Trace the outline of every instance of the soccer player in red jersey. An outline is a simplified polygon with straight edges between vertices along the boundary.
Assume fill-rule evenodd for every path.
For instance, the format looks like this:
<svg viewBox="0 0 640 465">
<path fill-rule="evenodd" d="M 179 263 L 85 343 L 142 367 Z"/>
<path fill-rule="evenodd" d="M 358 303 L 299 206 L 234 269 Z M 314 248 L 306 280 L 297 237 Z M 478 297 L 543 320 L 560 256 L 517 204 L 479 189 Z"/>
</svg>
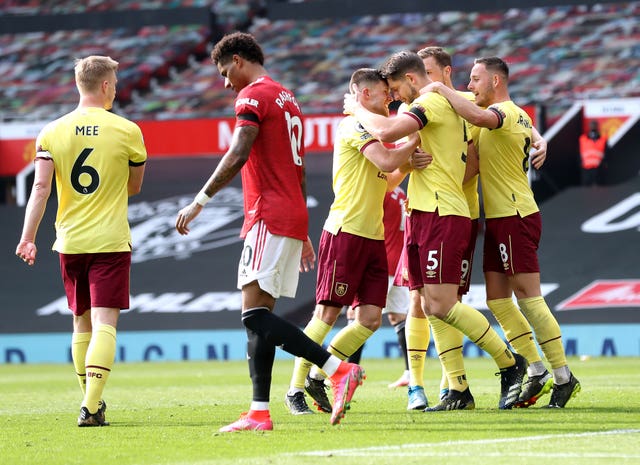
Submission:
<svg viewBox="0 0 640 465">
<path fill-rule="evenodd" d="M 244 222 L 240 236 L 245 240 L 238 271 L 238 286 L 242 291 L 242 320 L 248 335 L 247 354 L 253 389 L 253 399 L 249 410 L 236 421 L 221 428 L 221 432 L 274 429 L 269 412 L 271 379 L 276 345 L 296 356 L 304 357 L 321 367 L 329 375 L 334 393 L 334 402 L 331 419 L 332 425 L 340 422 L 357 386 L 362 383 L 364 372 L 358 365 L 343 362 L 307 337 L 300 329 L 272 313 L 277 297 L 295 297 L 299 269 L 306 271 L 314 267 L 315 253 L 308 237 L 308 216 L 306 198 L 302 113 L 293 93 L 271 78 L 265 69 L 263 50 L 251 34 L 236 32 L 223 37 L 212 50 L 211 57 L 225 81 L 225 86 L 239 93 L 235 103 L 236 122 L 231 145 L 211 176 L 191 204 L 180 210 L 176 220 L 176 229 L 181 234 L 188 234 L 190 222 L 201 212 L 204 205 L 241 171 L 244 199 Z"/>
</svg>

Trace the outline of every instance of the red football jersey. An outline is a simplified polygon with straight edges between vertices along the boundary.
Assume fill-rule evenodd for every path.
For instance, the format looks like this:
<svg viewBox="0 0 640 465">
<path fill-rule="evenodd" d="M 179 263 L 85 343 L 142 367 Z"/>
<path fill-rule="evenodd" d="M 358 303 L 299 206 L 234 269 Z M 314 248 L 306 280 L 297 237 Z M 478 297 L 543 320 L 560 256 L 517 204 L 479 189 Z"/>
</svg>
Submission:
<svg viewBox="0 0 640 465">
<path fill-rule="evenodd" d="M 241 233 L 242 239 L 257 221 L 263 220 L 272 234 L 306 240 L 308 232 L 308 214 L 301 188 L 303 169 L 304 147 L 302 114 L 293 93 L 267 76 L 263 76 L 240 91 L 235 102 L 236 126 L 255 125 L 259 126 L 259 133 L 253 145 L 247 162 L 241 170 L 244 198 L 244 222 Z"/>
<path fill-rule="evenodd" d="M 391 192 L 387 192 L 385 196 L 383 205 L 384 213 L 383 217 L 385 241 L 389 274 L 394 275 L 402 252 L 404 232 L 404 203 L 406 199 L 406 195 L 404 191 L 401 187 L 397 187 Z"/>
</svg>

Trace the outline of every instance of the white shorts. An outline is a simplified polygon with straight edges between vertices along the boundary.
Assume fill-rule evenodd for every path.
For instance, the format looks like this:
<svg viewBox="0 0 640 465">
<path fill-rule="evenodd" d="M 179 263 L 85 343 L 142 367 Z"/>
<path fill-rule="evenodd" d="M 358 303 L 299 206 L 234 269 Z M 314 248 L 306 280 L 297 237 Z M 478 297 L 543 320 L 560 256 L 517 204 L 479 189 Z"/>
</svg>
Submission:
<svg viewBox="0 0 640 465">
<path fill-rule="evenodd" d="M 410 304 L 410 295 L 409 288 L 405 286 L 393 286 L 394 276 L 389 276 L 389 284 L 385 308 L 382 311 L 383 314 L 392 313 L 407 314 Z"/>
<path fill-rule="evenodd" d="M 275 298 L 282 296 L 289 297 L 295 297 L 299 276 L 299 269 L 303 244 L 300 240 L 282 236 L 272 235 L 267 229 L 263 221 L 258 221 L 246 235 L 242 253 L 239 264 L 237 285 L 238 289 L 252 282 L 257 281 L 260 288 Z"/>
</svg>

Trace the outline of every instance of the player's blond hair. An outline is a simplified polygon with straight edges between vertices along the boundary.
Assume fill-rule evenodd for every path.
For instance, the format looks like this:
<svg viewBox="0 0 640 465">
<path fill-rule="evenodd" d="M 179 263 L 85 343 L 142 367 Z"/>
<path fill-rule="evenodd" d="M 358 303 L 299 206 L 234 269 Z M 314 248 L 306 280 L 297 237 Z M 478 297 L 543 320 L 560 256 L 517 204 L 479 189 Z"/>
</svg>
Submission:
<svg viewBox="0 0 640 465">
<path fill-rule="evenodd" d="M 80 91 L 89 92 L 94 92 L 98 90 L 105 78 L 109 76 L 111 72 L 116 72 L 118 67 L 118 62 L 107 56 L 92 55 L 81 59 L 76 59 L 74 68 L 76 85 Z"/>
</svg>

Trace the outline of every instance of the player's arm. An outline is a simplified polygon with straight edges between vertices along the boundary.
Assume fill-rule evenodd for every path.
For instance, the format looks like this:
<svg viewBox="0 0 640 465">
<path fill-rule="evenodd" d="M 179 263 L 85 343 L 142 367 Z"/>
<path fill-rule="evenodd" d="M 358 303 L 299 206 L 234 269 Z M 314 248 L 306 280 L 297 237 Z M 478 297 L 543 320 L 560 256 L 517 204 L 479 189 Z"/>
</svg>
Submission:
<svg viewBox="0 0 640 465">
<path fill-rule="evenodd" d="M 426 168 L 433 160 L 433 156 L 425 152 L 419 147 L 418 147 L 409 158 L 408 161 L 400 166 L 392 172 L 387 173 L 387 192 L 390 192 L 400 185 L 407 175 L 414 170 Z"/>
<path fill-rule="evenodd" d="M 128 195 L 132 196 L 140 193 L 143 181 L 145 170 L 145 163 L 139 164 L 132 164 L 130 161 L 129 170 L 129 176 L 127 185 Z"/>
<path fill-rule="evenodd" d="M 412 134 L 420 129 L 419 124 L 415 119 L 405 114 L 397 115 L 393 117 L 388 117 L 370 112 L 361 105 L 353 94 L 345 94 L 344 103 L 344 113 L 353 115 L 373 137 L 383 142 L 394 142 Z"/>
<path fill-rule="evenodd" d="M 362 154 L 382 171 L 387 173 L 392 172 L 401 166 L 409 162 L 409 159 L 414 152 L 418 145 L 420 140 L 418 136 L 414 132 L 405 143 L 394 148 L 386 148 L 383 144 L 378 141 L 373 141 L 364 147 Z"/>
<path fill-rule="evenodd" d="M 51 192 L 54 169 L 54 164 L 52 158 L 37 157 L 34 162 L 35 164 L 35 170 L 33 187 L 26 207 L 25 216 L 21 238 L 16 250 L 16 255 L 29 265 L 33 265 L 35 262 L 37 251 L 35 244 L 35 240 L 38 229 L 46 208 L 47 201 Z"/>
<path fill-rule="evenodd" d="M 463 185 L 475 176 L 475 175 L 479 174 L 479 161 L 478 152 L 476 147 L 472 140 L 469 140 L 467 148 L 467 157 L 466 161 L 465 174 L 463 180 Z"/>
<path fill-rule="evenodd" d="M 313 245 L 309 236 L 308 235 L 306 239 L 303 243 L 299 270 L 302 272 L 307 272 L 314 269 L 315 266 L 316 256 Z M 302 166 L 301 189 L 303 197 L 306 203 L 307 196 L 306 183 L 306 169 L 304 163 L 304 158 L 302 158 Z"/>
<path fill-rule="evenodd" d="M 530 155 L 530 161 L 532 165 L 536 169 L 540 169 L 544 163 L 546 159 L 547 147 L 547 141 L 543 138 L 535 127 L 532 127 L 532 146 L 535 150 Z"/>
<path fill-rule="evenodd" d="M 237 127 L 234 131 L 230 147 L 225 154 L 209 179 L 204 185 L 202 190 L 207 196 L 212 197 L 230 182 L 238 173 L 248 160 L 251 148 L 259 132 L 259 127 L 252 125 Z"/>
<path fill-rule="evenodd" d="M 421 93 L 428 92 L 436 92 L 445 97 L 450 103 L 456 112 L 467 121 L 475 126 L 493 129 L 500 127 L 502 123 L 500 116 L 493 110 L 489 107 L 488 109 L 483 109 L 459 94 L 458 92 L 439 82 L 433 82 L 421 89 Z"/>
<path fill-rule="evenodd" d="M 218 192 L 234 178 L 248 160 L 251 148 L 259 132 L 259 127 L 254 125 L 237 126 L 234 131 L 229 149 L 222 158 L 211 176 L 197 195 L 191 204 L 185 207 L 179 211 L 176 221 L 176 228 L 179 233 L 183 235 L 188 234 L 189 230 L 188 225 L 201 211 L 204 205 Z"/>
</svg>

